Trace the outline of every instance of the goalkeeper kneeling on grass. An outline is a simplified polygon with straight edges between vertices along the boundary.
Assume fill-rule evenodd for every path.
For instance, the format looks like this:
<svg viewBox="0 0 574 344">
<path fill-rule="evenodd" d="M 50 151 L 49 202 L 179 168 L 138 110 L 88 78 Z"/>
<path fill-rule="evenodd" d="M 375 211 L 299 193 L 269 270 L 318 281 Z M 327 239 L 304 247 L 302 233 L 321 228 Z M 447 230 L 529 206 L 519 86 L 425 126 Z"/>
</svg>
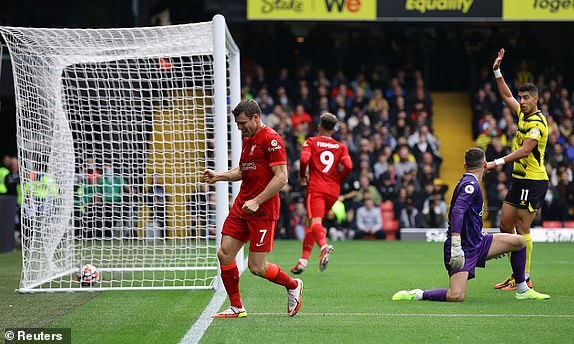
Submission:
<svg viewBox="0 0 574 344">
<path fill-rule="evenodd" d="M 463 302 L 466 294 L 467 280 L 475 278 L 475 267 L 485 267 L 486 261 L 500 256 L 507 253 L 511 253 L 511 264 L 517 287 L 515 298 L 519 300 L 537 300 L 550 299 L 549 295 L 539 293 L 527 286 L 524 275 L 525 271 L 526 253 L 525 240 L 521 235 L 503 233 L 491 234 L 482 234 L 483 197 L 480 184 L 486 168 L 486 164 L 484 151 L 479 148 L 470 148 L 465 153 L 465 166 L 466 172 L 458 183 L 454 191 L 451 203 L 448 224 L 447 239 L 444 245 L 444 263 L 450 277 L 449 288 L 425 290 L 418 289 L 399 291 L 392 296 L 393 301 L 408 301 L 421 300 Z"/>
</svg>

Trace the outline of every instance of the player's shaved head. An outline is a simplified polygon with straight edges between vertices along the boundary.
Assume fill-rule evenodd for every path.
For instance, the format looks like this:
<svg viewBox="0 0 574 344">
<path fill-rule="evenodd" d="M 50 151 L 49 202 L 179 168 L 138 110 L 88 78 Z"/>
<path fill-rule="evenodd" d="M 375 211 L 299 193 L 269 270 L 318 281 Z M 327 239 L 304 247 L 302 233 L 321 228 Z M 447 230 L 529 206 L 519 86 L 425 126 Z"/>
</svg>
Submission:
<svg viewBox="0 0 574 344">
<path fill-rule="evenodd" d="M 324 129 L 328 131 L 330 131 L 334 129 L 337 122 L 338 122 L 338 119 L 334 114 L 326 112 L 320 116 L 320 126 Z"/>
<path fill-rule="evenodd" d="M 485 154 L 483 150 L 479 148 L 475 147 L 466 150 L 465 155 L 465 165 L 468 170 L 476 169 L 484 166 L 485 156 Z"/>
</svg>

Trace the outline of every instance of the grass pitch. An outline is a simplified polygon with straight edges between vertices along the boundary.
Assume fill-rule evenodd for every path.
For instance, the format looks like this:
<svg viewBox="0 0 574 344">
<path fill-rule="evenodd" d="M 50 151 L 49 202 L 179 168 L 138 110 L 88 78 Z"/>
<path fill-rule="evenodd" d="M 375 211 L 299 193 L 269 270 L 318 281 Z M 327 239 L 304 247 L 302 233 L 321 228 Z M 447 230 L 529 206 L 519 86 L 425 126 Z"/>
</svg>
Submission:
<svg viewBox="0 0 574 344">
<path fill-rule="evenodd" d="M 245 319 L 215 319 L 202 338 L 202 343 L 238 343 L 264 341 L 268 343 L 452 343 L 491 343 L 506 342 L 563 343 L 571 342 L 574 329 L 574 243 L 534 243 L 532 277 L 535 289 L 551 295 L 548 301 L 518 301 L 513 299 L 513 292 L 494 290 L 492 286 L 510 274 L 509 259 L 488 261 L 486 269 L 477 269 L 477 278 L 469 282 L 466 301 L 462 303 L 416 302 L 394 302 L 390 300 L 393 293 L 402 289 L 448 287 L 448 278 L 442 263 L 442 243 L 353 241 L 336 243 L 328 269 L 322 273 L 318 270 L 318 249 L 314 251 L 307 271 L 300 275 L 304 282 L 303 307 L 294 319 L 287 316 L 287 298 L 285 289 L 245 272 L 241 282 L 242 297 L 249 316 Z M 71 327 L 73 343 L 177 343 L 194 323 L 211 299 L 213 291 L 119 291 L 94 293 L 14 294 L 20 273 L 20 255 L 16 252 L 0 255 L 0 324 L 4 327 Z M 288 271 L 300 255 L 301 243 L 296 241 L 279 241 L 269 259 Z"/>
</svg>

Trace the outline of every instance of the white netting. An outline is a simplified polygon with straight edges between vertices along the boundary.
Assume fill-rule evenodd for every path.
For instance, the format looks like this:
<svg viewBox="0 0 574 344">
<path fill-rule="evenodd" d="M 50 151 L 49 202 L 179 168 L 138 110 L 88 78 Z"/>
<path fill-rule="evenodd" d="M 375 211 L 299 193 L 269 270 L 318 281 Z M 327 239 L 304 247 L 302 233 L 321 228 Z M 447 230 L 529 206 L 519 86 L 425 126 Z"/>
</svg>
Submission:
<svg viewBox="0 0 574 344">
<path fill-rule="evenodd" d="M 41 29 L 0 27 L 12 59 L 16 93 L 19 152 L 23 193 L 22 217 L 23 267 L 20 291 L 95 290 L 114 288 L 210 288 L 217 274 L 215 231 L 215 189 L 204 184 L 199 177 L 205 167 L 214 167 L 214 96 L 216 87 L 213 22 L 163 27 L 122 29 Z M 76 272 L 85 263 L 93 263 L 101 273 L 100 283 L 92 287 L 83 287 L 76 279 Z M 239 72 L 227 69 L 223 89 L 229 93 L 230 78 L 239 77 Z M 226 58 L 238 53 L 233 42 L 229 42 Z"/>
</svg>

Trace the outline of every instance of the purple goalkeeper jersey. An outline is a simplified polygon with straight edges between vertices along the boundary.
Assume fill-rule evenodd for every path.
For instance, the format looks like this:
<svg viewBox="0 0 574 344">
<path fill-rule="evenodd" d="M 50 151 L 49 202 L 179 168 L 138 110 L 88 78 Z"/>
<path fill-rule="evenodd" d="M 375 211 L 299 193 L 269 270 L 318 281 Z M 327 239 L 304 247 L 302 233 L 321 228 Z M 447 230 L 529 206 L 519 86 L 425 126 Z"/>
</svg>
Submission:
<svg viewBox="0 0 574 344">
<path fill-rule="evenodd" d="M 461 234 L 462 246 L 465 252 L 474 250 L 479 248 L 483 239 L 482 229 L 483 201 L 483 196 L 478 179 L 472 174 L 466 173 L 461 179 L 455 188 L 451 202 L 448 220 L 448 225 L 447 240 L 450 241 L 453 232 Z"/>
</svg>

